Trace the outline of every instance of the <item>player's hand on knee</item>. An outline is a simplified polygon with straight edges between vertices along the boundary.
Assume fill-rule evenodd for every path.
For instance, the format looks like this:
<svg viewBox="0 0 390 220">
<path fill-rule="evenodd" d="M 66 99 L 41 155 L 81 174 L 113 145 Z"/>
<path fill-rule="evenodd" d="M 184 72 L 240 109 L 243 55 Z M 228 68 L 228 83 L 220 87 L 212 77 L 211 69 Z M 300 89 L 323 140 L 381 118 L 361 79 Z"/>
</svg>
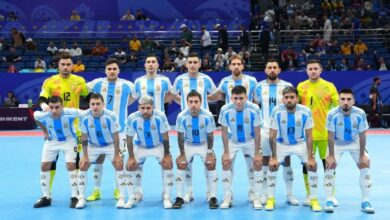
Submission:
<svg viewBox="0 0 390 220">
<path fill-rule="evenodd" d="M 123 168 L 123 161 L 121 157 L 120 158 L 119 154 L 115 156 L 114 159 L 113 164 L 114 162 L 114 167 L 118 170 L 122 170 Z"/>
<path fill-rule="evenodd" d="M 368 157 L 366 156 L 368 155 L 364 155 L 360 157 L 358 165 L 359 169 L 369 168 L 370 166 L 370 161 Z"/>
<path fill-rule="evenodd" d="M 314 158 L 312 157 L 310 158 L 309 158 L 306 165 L 307 165 L 307 170 L 312 171 L 316 171 L 317 169 L 317 164 Z"/>
<path fill-rule="evenodd" d="M 79 166 L 81 170 L 86 170 L 89 166 L 90 165 L 89 158 L 87 156 L 83 155 L 81 159 L 80 158 Z"/>
<path fill-rule="evenodd" d="M 229 153 L 224 153 L 222 156 L 222 161 L 223 169 L 226 170 L 230 169 L 231 167 L 231 161 Z"/>
<path fill-rule="evenodd" d="M 216 164 L 216 159 L 214 153 L 207 153 L 206 158 L 206 164 L 207 170 L 215 170 Z"/>
<path fill-rule="evenodd" d="M 164 156 L 161 162 L 162 166 L 163 169 L 166 170 L 171 170 L 173 167 L 173 163 L 171 155 L 164 155 Z"/>
<path fill-rule="evenodd" d="M 277 171 L 278 169 L 279 163 L 276 157 L 271 157 L 269 161 L 269 170 L 273 172 Z"/>
<path fill-rule="evenodd" d="M 262 168 L 262 156 L 259 154 L 255 154 L 253 158 L 253 164 L 254 168 L 256 171 L 260 171 Z"/>
<path fill-rule="evenodd" d="M 126 168 L 126 170 L 131 171 L 136 171 L 137 169 L 137 162 L 135 158 L 133 157 L 129 157 L 127 161 Z"/>
<path fill-rule="evenodd" d="M 328 156 L 326 160 L 326 169 L 335 169 L 337 165 L 336 161 L 334 156 Z"/>
<path fill-rule="evenodd" d="M 187 166 L 187 162 L 186 159 L 185 154 L 181 154 L 177 157 L 176 162 L 177 166 L 179 170 L 186 170 Z"/>
</svg>

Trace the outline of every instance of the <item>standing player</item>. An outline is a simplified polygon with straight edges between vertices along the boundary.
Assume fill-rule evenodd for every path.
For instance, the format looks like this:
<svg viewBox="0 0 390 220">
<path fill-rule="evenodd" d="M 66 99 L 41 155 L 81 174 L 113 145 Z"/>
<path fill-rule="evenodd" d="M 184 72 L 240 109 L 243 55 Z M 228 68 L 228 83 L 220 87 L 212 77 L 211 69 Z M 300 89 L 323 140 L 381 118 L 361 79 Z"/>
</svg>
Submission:
<svg viewBox="0 0 390 220">
<path fill-rule="evenodd" d="M 181 208 L 184 203 L 183 197 L 184 191 L 184 182 L 186 178 L 186 170 L 188 161 L 193 161 L 194 156 L 200 156 L 207 169 L 206 173 L 207 179 L 208 200 L 210 209 L 214 209 L 218 208 L 218 203 L 216 197 L 218 180 L 216 168 L 216 160 L 213 149 L 213 145 L 214 141 L 213 132 L 215 129 L 215 123 L 213 115 L 208 111 L 201 108 L 201 101 L 202 103 L 201 94 L 194 90 L 187 95 L 187 102 L 189 109 L 184 110 L 178 115 L 176 123 L 176 129 L 178 133 L 178 145 L 180 150 L 180 154 L 177 159 L 176 162 L 178 168 L 176 180 L 177 191 L 177 197 L 173 207 L 178 209 Z"/>
<path fill-rule="evenodd" d="M 328 136 L 329 154 L 326 161 L 326 169 L 324 181 L 324 186 L 327 197 L 326 207 L 324 208 L 325 212 L 333 212 L 334 210 L 333 194 L 335 183 L 334 177 L 337 164 L 344 152 L 349 152 L 360 170 L 360 186 L 362 193 L 361 211 L 368 213 L 374 213 L 375 211 L 369 201 L 369 193 L 372 183 L 370 173 L 369 175 L 370 162 L 368 154 L 366 150 L 366 131 L 369 129 L 365 112 L 360 108 L 353 106 L 355 102 L 353 92 L 351 89 L 342 89 L 340 92 L 339 106 L 332 109 L 328 114 L 326 126 L 328 131 Z"/>
<path fill-rule="evenodd" d="M 129 199 L 124 208 L 131 208 L 140 201 L 135 196 L 135 190 L 136 173 L 137 167 L 144 163 L 147 157 L 154 157 L 160 162 L 163 172 L 163 208 L 172 208 L 172 203 L 170 199 L 171 190 L 173 185 L 173 176 L 172 169 L 173 165 L 172 158 L 170 153 L 169 138 L 168 132 L 170 128 L 168 121 L 164 113 L 153 108 L 153 98 L 149 96 L 142 96 L 138 101 L 139 104 L 138 108 L 139 110 L 129 115 L 127 122 L 126 132 L 127 138 L 127 145 L 129 157 L 127 161 L 126 168 L 130 180 L 128 186 Z M 134 137 L 138 138 L 134 141 Z"/>
<path fill-rule="evenodd" d="M 207 100 L 207 96 L 213 94 L 217 91 L 216 87 L 214 83 L 210 77 L 198 71 L 201 65 L 201 61 L 196 53 L 192 53 L 188 56 L 186 66 L 189 72 L 179 76 L 176 78 L 172 88 L 171 93 L 177 96 L 173 99 L 181 105 L 181 110 L 189 109 L 186 100 L 188 93 L 194 90 L 198 91 L 201 95 L 202 99 L 202 103 L 201 107 L 206 110 L 209 110 L 209 108 Z M 192 185 L 192 161 L 189 161 L 187 168 L 186 182 L 187 188 L 187 192 L 183 199 L 185 202 L 189 202 L 193 200 Z"/>
<path fill-rule="evenodd" d="M 279 165 L 286 157 L 295 154 L 300 158 L 302 163 L 304 163 L 308 170 L 311 195 L 310 205 L 313 211 L 318 212 L 322 210 L 317 198 L 317 186 L 318 179 L 316 171 L 317 169 L 317 165 L 312 153 L 312 136 L 313 120 L 311 112 L 308 107 L 298 104 L 298 94 L 296 88 L 288 86 L 283 91 L 283 105 L 276 106 L 273 110 L 270 117 L 270 123 L 269 140 L 272 151 L 272 155 L 269 162 L 268 185 L 268 197 L 265 209 L 270 211 L 275 209 L 275 195 L 277 173 Z"/>
<path fill-rule="evenodd" d="M 120 127 L 119 133 L 120 143 L 119 142 L 121 157 L 125 154 L 126 150 L 126 146 L 125 123 L 128 113 L 128 107 L 133 101 L 132 95 L 133 91 L 133 84 L 129 81 L 124 79 L 118 78 L 120 71 L 118 59 L 111 58 L 106 61 L 105 66 L 105 73 L 107 77 L 103 78 L 99 78 L 92 81 L 87 84 L 89 91 L 94 93 L 98 93 L 102 95 L 106 101 L 104 107 L 109 110 L 114 112 L 118 116 Z M 102 153 L 96 161 L 93 172 L 94 172 L 93 179 L 94 177 L 94 189 L 92 194 L 87 197 L 87 201 L 93 201 L 101 199 L 101 193 L 100 188 L 101 184 L 101 180 L 103 169 L 103 163 L 105 159 L 105 155 Z M 119 200 L 119 190 L 116 188 L 114 192 L 114 197 Z"/>
<path fill-rule="evenodd" d="M 41 176 L 40 180 L 43 197 L 38 200 L 34 205 L 34 208 L 39 208 L 49 206 L 51 205 L 51 197 L 49 188 L 51 179 L 50 174 L 50 169 L 51 165 L 56 159 L 61 150 L 64 154 L 70 182 L 71 192 L 71 197 L 70 208 L 75 208 L 78 201 L 77 199 L 78 195 L 77 182 L 76 160 L 77 154 L 77 138 L 75 133 L 74 120 L 79 116 L 79 110 L 64 108 L 62 99 L 57 96 L 51 96 L 48 101 L 48 105 L 49 111 L 38 111 L 34 112 L 34 117 L 37 123 L 43 131 L 45 140 L 42 153 L 41 172 Z"/>
<path fill-rule="evenodd" d="M 263 177 L 261 148 L 260 144 L 261 140 L 260 134 L 263 121 L 259 107 L 255 104 L 249 102 L 246 89 L 242 86 L 235 86 L 232 90 L 231 102 L 222 107 L 218 122 L 221 124 L 222 136 L 224 151 L 222 158 L 222 164 L 223 168 L 222 175 L 222 180 L 224 187 L 224 199 L 220 206 L 220 208 L 226 209 L 231 207 L 233 198 L 232 193 L 233 166 L 237 152 L 241 149 L 246 157 L 250 157 L 254 164 L 249 164 L 248 169 L 254 170 L 254 192 L 253 209 L 261 209 L 262 205 L 260 200 Z M 230 129 L 230 135 L 228 129 Z"/>
<path fill-rule="evenodd" d="M 99 156 L 103 154 L 109 157 L 115 169 L 115 175 L 118 188 L 120 193 L 120 197 L 116 204 L 116 208 L 123 208 L 125 204 L 124 193 L 126 186 L 126 176 L 123 170 L 123 162 L 119 152 L 119 133 L 120 127 L 118 119 L 115 113 L 104 108 L 105 105 L 103 95 L 95 93 L 90 96 L 89 107 L 91 108 L 80 115 L 80 127 L 82 134 L 82 139 L 83 155 L 80 161 L 80 169 L 78 175 L 79 200 L 75 208 L 83 209 L 86 203 L 85 196 L 85 192 L 87 184 L 87 172 L 91 164 L 97 160 Z"/>
<path fill-rule="evenodd" d="M 87 86 L 83 77 L 72 74 L 73 67 L 73 63 L 72 58 L 69 54 L 64 54 L 60 56 L 58 63 L 59 74 L 52 76 L 44 81 L 38 102 L 38 106 L 40 106 L 43 111 L 48 111 L 49 109 L 47 102 L 48 99 L 53 96 L 58 96 L 62 98 L 64 107 L 73 108 L 79 109 L 80 96 L 88 96 L 88 91 Z M 51 175 L 50 188 L 51 188 L 54 178 L 56 167 L 56 160 L 52 164 L 50 174 Z M 75 123 L 77 136 L 80 138 L 81 135 L 78 129 L 78 118 L 73 122 Z M 78 162 L 79 156 L 77 156 L 76 167 L 78 166 Z"/>
<path fill-rule="evenodd" d="M 257 82 L 256 78 L 243 74 L 244 66 L 244 61 L 242 57 L 238 55 L 233 55 L 229 60 L 229 69 L 232 73 L 231 76 L 225 77 L 220 83 L 218 87 L 218 92 L 213 95 L 209 96 L 210 101 L 220 100 L 225 99 L 226 104 L 231 101 L 232 88 L 236 86 L 240 85 L 246 88 L 248 100 L 251 102 L 253 102 L 254 93 Z M 251 155 L 244 155 L 248 170 L 247 169 L 248 174 L 248 178 L 250 183 L 250 188 L 248 194 L 249 201 L 253 201 L 254 194 L 253 185 L 254 184 L 253 179 L 253 170 L 249 169 L 252 165 L 253 161 L 251 159 Z"/>
<path fill-rule="evenodd" d="M 309 79 L 299 83 L 297 87 L 300 103 L 310 108 L 312 112 L 314 121 L 313 134 L 313 155 L 315 155 L 318 148 L 319 156 L 322 161 L 324 170 L 325 170 L 325 165 L 327 146 L 328 146 L 327 139 L 328 134 L 325 128 L 327 114 L 331 108 L 337 105 L 338 101 L 338 93 L 334 84 L 325 80 L 320 77 L 323 69 L 319 61 L 315 60 L 311 60 L 307 62 L 306 71 Z M 303 205 L 309 206 L 310 191 L 307 171 L 305 166 L 303 166 L 304 179 L 307 195 Z M 337 207 L 337 200 L 335 199 L 335 204 Z"/>
<path fill-rule="evenodd" d="M 264 175 L 263 186 L 263 191 L 266 192 L 267 184 L 267 173 L 269 169 L 268 165 L 271 154 L 271 149 L 269 145 L 269 139 L 268 141 L 269 131 L 270 115 L 273 109 L 278 105 L 282 104 L 282 90 L 288 86 L 292 86 L 292 84 L 288 82 L 281 80 L 279 77 L 281 70 L 277 61 L 273 59 L 271 59 L 266 62 L 265 71 L 264 69 L 267 79 L 260 81 L 257 85 L 255 89 L 254 96 L 254 102 L 260 105 L 261 115 L 264 120 L 264 125 L 262 128 L 262 140 L 263 170 Z M 286 157 L 286 158 L 283 164 L 283 175 L 286 186 L 287 202 L 292 205 L 299 205 L 299 201 L 293 196 L 292 188 L 293 182 L 293 171 L 290 165 L 290 157 Z M 263 194 L 262 203 L 264 204 L 266 201 L 266 193 Z"/>
</svg>

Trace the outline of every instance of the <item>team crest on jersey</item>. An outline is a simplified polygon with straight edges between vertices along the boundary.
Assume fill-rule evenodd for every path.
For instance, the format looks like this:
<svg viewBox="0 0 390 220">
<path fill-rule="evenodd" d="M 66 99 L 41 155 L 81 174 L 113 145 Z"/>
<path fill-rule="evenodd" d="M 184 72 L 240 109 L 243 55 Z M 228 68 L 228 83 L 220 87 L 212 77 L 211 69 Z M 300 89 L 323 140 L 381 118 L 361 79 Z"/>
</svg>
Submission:
<svg viewBox="0 0 390 220">
<path fill-rule="evenodd" d="M 146 90 L 147 89 L 144 85 L 141 89 L 142 90 Z"/>
<path fill-rule="evenodd" d="M 264 90 L 263 89 L 262 95 L 268 95 L 268 91 Z"/>
<path fill-rule="evenodd" d="M 120 94 L 121 92 L 120 88 L 119 90 L 118 88 L 116 91 L 116 94 Z"/>
<path fill-rule="evenodd" d="M 94 128 L 95 127 L 92 123 L 91 125 L 90 123 L 89 128 Z"/>
<path fill-rule="evenodd" d="M 299 120 L 296 121 L 296 126 L 301 126 L 302 124 L 303 123 Z"/>
<path fill-rule="evenodd" d="M 143 130 L 142 127 L 138 127 L 137 129 L 142 131 Z"/>
<path fill-rule="evenodd" d="M 287 123 L 286 120 L 282 120 L 281 122 L 282 124 L 286 124 Z"/>
<path fill-rule="evenodd" d="M 203 81 L 199 81 L 198 85 L 199 87 L 203 87 L 204 86 L 204 82 Z"/>
<path fill-rule="evenodd" d="M 102 124 L 102 126 L 105 130 L 107 127 L 107 125 L 106 124 Z"/>
<path fill-rule="evenodd" d="M 233 118 L 229 121 L 233 122 L 236 122 L 235 118 Z"/>
<path fill-rule="evenodd" d="M 234 86 L 231 84 L 229 86 L 229 90 L 232 90 Z"/>
<path fill-rule="evenodd" d="M 64 123 L 63 127 L 66 128 L 70 127 L 69 126 L 68 123 Z"/>
<path fill-rule="evenodd" d="M 188 123 L 187 128 L 192 128 L 192 126 L 193 125 L 189 124 Z"/>
<path fill-rule="evenodd" d="M 186 83 L 185 85 L 184 83 L 184 87 L 188 87 L 190 86 Z"/>
<path fill-rule="evenodd" d="M 245 117 L 244 122 L 248 124 L 249 122 L 249 118 L 247 117 Z"/>
<path fill-rule="evenodd" d="M 156 130 L 156 126 L 153 124 L 152 123 L 151 128 L 152 130 Z"/>
<path fill-rule="evenodd" d="M 338 122 L 338 126 L 343 126 L 344 125 L 341 121 L 339 124 Z"/>
<path fill-rule="evenodd" d="M 107 92 L 107 88 L 105 86 L 102 90 L 102 92 Z"/>
<path fill-rule="evenodd" d="M 160 91 L 161 89 L 161 88 L 158 84 L 156 87 L 156 91 Z"/>
<path fill-rule="evenodd" d="M 202 122 L 200 125 L 200 128 L 204 128 L 205 126 L 204 122 L 203 124 Z"/>
</svg>

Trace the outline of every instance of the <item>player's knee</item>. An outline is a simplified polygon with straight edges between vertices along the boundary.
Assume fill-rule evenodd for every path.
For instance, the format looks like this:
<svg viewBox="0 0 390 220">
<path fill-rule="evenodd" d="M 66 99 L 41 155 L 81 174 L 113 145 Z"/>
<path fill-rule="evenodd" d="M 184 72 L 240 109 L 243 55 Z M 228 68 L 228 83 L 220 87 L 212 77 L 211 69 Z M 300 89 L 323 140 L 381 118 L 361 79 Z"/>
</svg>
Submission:
<svg viewBox="0 0 390 220">
<path fill-rule="evenodd" d="M 187 163 L 185 163 L 177 162 L 177 168 L 180 170 L 186 170 L 187 168 Z"/>
<path fill-rule="evenodd" d="M 46 172 L 51 170 L 50 167 L 51 169 L 51 164 L 53 163 L 47 162 L 42 162 L 41 165 L 41 170 L 42 172 Z"/>
<path fill-rule="evenodd" d="M 73 162 L 67 162 L 66 165 L 68 171 L 72 171 L 76 169 L 76 164 Z"/>
<path fill-rule="evenodd" d="M 210 163 L 206 162 L 206 167 L 208 171 L 212 171 L 215 170 L 216 166 L 215 162 L 208 162 Z"/>
</svg>

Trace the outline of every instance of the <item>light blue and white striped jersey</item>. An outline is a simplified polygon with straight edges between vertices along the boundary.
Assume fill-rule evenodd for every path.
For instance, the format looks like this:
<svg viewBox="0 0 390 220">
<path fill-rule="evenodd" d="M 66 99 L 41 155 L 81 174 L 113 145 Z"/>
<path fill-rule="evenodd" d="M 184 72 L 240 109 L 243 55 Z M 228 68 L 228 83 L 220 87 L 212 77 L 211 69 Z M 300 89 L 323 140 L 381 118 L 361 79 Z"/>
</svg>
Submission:
<svg viewBox="0 0 390 220">
<path fill-rule="evenodd" d="M 110 144 L 114 143 L 114 139 L 113 134 L 120 131 L 120 127 L 117 116 L 116 116 L 115 112 L 111 111 L 107 109 L 103 109 L 103 114 L 99 118 L 95 118 L 92 114 L 92 111 L 89 109 L 80 114 L 80 129 L 82 133 L 87 134 L 89 143 L 100 147 L 104 147 Z"/>
<path fill-rule="evenodd" d="M 230 131 L 230 138 L 233 142 L 237 142 L 244 143 L 254 138 L 255 137 L 254 130 L 255 127 L 263 125 L 263 120 L 261 116 L 260 108 L 255 104 L 251 102 L 247 101 L 243 110 L 239 112 L 235 109 L 234 103 L 229 103 L 224 105 L 221 109 L 218 122 L 223 126 L 229 127 Z"/>
<path fill-rule="evenodd" d="M 283 89 L 288 86 L 292 86 L 292 84 L 288 82 L 281 80 L 278 81 L 280 82 L 270 84 L 267 80 L 263 80 L 258 83 L 255 88 L 254 96 L 254 100 L 258 103 L 260 104 L 261 114 L 261 115 L 264 120 L 264 127 L 268 128 L 269 126 L 271 113 L 274 107 L 283 104 L 282 101 L 283 96 L 282 93 Z"/>
<path fill-rule="evenodd" d="M 350 115 L 344 115 L 341 108 L 339 106 L 330 110 L 327 117 L 327 121 L 326 126 L 327 130 L 334 132 L 335 140 L 337 144 L 345 144 L 358 141 L 360 133 L 365 131 L 369 128 L 365 112 L 361 109 L 355 106 L 352 107 Z"/>
<path fill-rule="evenodd" d="M 171 91 L 174 94 L 179 95 L 180 93 L 181 99 L 181 110 L 188 109 L 187 101 L 187 97 L 188 93 L 194 90 L 198 91 L 201 95 L 202 99 L 202 108 L 207 109 L 208 111 L 209 108 L 207 100 L 207 95 L 209 94 L 213 94 L 217 91 L 216 87 L 214 83 L 210 77 L 204 74 L 199 72 L 198 77 L 194 78 L 190 78 L 189 74 L 187 73 L 181 75 L 176 78 Z"/>
<path fill-rule="evenodd" d="M 148 79 L 146 75 L 140 77 L 135 80 L 134 85 L 134 90 L 133 97 L 136 99 L 146 95 L 151 96 L 153 99 L 154 104 L 154 108 L 163 112 L 165 112 L 164 105 L 164 100 L 166 93 L 170 91 L 172 87 L 171 83 L 168 77 L 158 74 L 156 78 L 152 79 Z"/>
<path fill-rule="evenodd" d="M 139 111 L 133 113 L 129 115 L 127 122 L 126 135 L 133 137 L 135 141 L 133 142 L 137 145 L 147 148 L 152 148 L 158 145 L 163 143 L 163 133 L 168 132 L 170 128 L 168 121 L 164 113 L 158 110 L 154 109 L 151 118 L 147 120 L 144 119 Z"/>
<path fill-rule="evenodd" d="M 245 87 L 247 91 L 248 100 L 252 102 L 257 81 L 255 77 L 243 74 L 242 75 L 242 79 L 238 80 L 234 80 L 232 75 L 226 77 L 222 79 L 218 87 L 218 91 L 222 92 L 226 95 L 225 96 L 226 103 L 230 103 L 231 91 L 234 87 L 240 85 Z"/>
<path fill-rule="evenodd" d="M 207 140 L 207 133 L 212 133 L 216 128 L 214 118 L 211 112 L 207 111 L 208 110 L 201 109 L 198 116 L 194 117 L 190 114 L 190 110 L 186 109 L 179 114 L 177 118 L 176 125 L 176 131 L 179 132 L 184 133 L 186 143 L 195 144 L 204 144 Z"/>
<path fill-rule="evenodd" d="M 105 103 L 105 108 L 109 110 L 114 111 L 119 118 L 119 122 L 121 126 L 121 130 L 118 132 L 124 132 L 125 126 L 125 121 L 127 117 L 128 113 L 128 101 L 131 96 L 133 92 L 133 85 L 130 81 L 123 79 L 119 78 L 114 82 L 110 82 L 105 78 L 99 78 L 87 83 L 88 91 L 96 93 L 100 93 L 104 97 Z"/>
<path fill-rule="evenodd" d="M 77 140 L 76 130 L 74 126 L 74 122 L 77 117 L 78 119 L 81 112 L 79 109 L 68 108 L 64 108 L 62 114 L 60 118 L 52 118 L 52 114 L 50 112 L 38 111 L 34 111 L 34 116 L 35 120 L 41 123 L 47 128 L 49 136 L 49 140 L 53 140 L 64 141 L 69 140 L 69 138 L 73 138 Z"/>
<path fill-rule="evenodd" d="M 279 143 L 283 143 L 289 145 L 293 145 L 305 141 L 306 136 L 305 133 L 305 129 L 313 128 L 314 124 L 310 108 L 300 104 L 296 104 L 296 111 L 293 113 L 289 113 L 284 105 L 280 105 L 275 107 L 271 113 L 270 122 L 270 128 L 278 131 L 278 135 L 277 140 Z"/>
</svg>

